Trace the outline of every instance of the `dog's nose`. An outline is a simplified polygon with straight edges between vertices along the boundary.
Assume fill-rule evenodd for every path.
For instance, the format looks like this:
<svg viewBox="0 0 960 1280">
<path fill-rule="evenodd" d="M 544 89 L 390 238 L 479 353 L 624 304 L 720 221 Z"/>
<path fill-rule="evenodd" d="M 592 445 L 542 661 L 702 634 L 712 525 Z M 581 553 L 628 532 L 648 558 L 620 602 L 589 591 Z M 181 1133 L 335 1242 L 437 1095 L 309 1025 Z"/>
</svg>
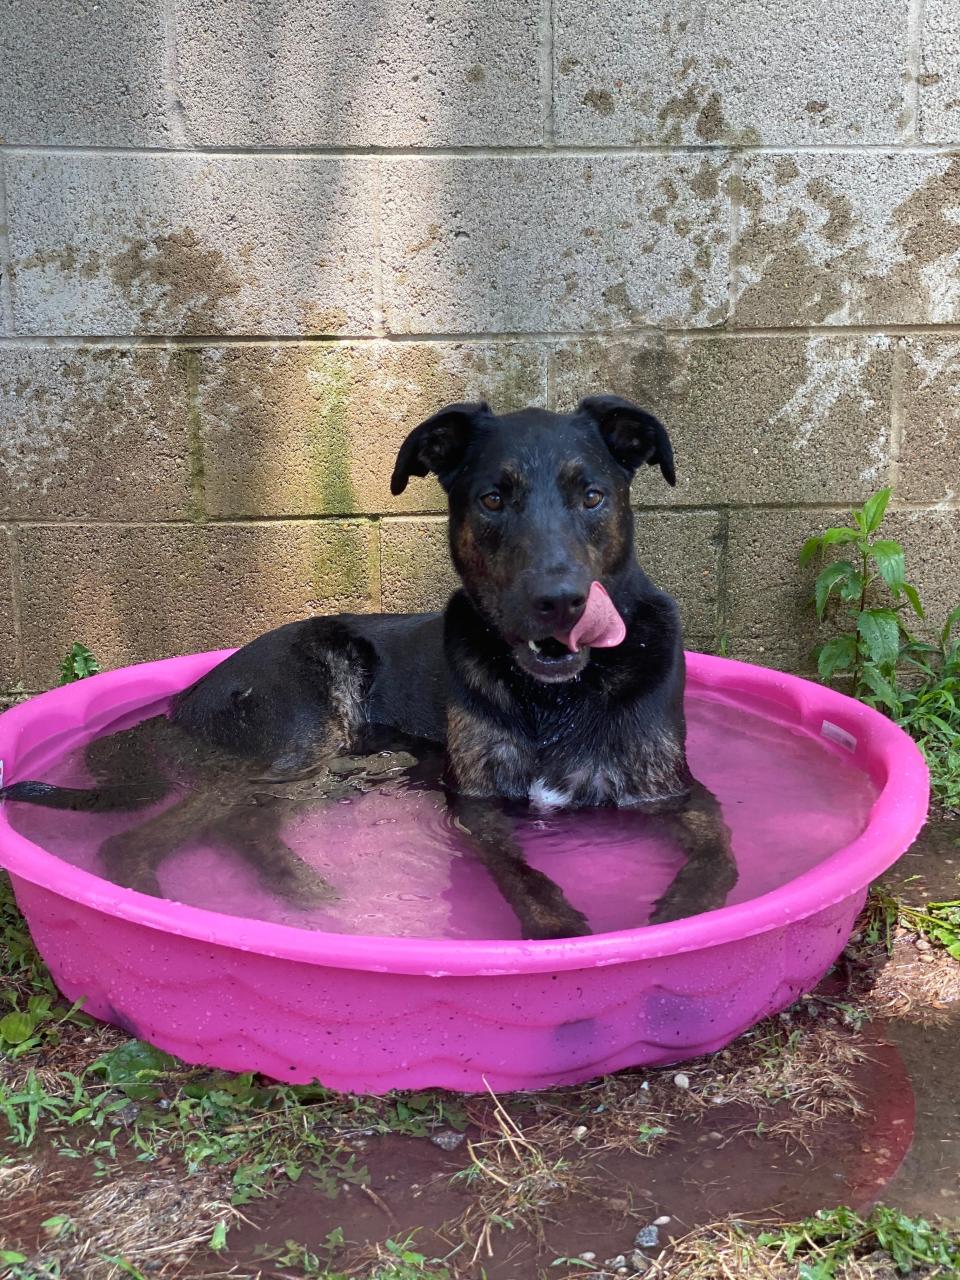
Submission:
<svg viewBox="0 0 960 1280">
<path fill-rule="evenodd" d="M 575 589 L 558 588 L 548 593 L 544 593 L 533 600 L 533 609 L 538 623 L 551 632 L 561 632 L 570 630 L 583 614 L 586 603 L 586 595 Z"/>
</svg>

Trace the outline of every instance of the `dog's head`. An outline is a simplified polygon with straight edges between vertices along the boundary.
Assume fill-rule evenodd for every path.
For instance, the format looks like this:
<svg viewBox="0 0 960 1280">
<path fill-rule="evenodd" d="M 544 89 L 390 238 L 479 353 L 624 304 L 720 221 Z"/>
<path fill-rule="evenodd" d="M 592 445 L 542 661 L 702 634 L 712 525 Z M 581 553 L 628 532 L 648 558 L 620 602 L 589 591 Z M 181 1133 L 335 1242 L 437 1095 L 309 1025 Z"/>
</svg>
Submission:
<svg viewBox="0 0 960 1280">
<path fill-rule="evenodd" d="M 617 396 L 585 398 L 570 415 L 532 409 L 497 416 L 485 402 L 450 405 L 412 430 L 400 450 L 391 482 L 393 495 L 402 493 L 411 477 L 436 473 L 449 498 L 451 556 L 467 592 L 513 650 L 518 666 L 536 679 L 555 683 L 579 675 L 589 659 L 590 634 L 595 644 L 616 644 L 602 618 L 620 619 L 595 583 L 611 591 L 634 560 L 630 480 L 641 464 L 657 465 L 670 485 L 675 483 L 672 450 L 667 431 L 653 415 Z"/>
</svg>

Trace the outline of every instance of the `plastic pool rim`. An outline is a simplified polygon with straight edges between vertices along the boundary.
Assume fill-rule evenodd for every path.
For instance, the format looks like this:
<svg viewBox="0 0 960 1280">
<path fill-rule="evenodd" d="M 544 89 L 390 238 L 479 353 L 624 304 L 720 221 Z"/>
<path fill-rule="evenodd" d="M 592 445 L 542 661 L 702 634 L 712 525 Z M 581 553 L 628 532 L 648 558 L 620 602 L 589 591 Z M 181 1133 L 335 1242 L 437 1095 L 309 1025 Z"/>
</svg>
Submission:
<svg viewBox="0 0 960 1280">
<path fill-rule="evenodd" d="M 0 805 L 0 865 L 14 877 L 101 913 L 154 930 L 226 948 L 328 968 L 434 977 L 540 974 L 621 964 L 704 950 L 800 922 L 860 893 L 910 846 L 926 818 L 929 786 L 927 768 L 919 749 L 903 731 L 882 714 L 842 694 L 794 676 L 722 658 L 687 653 L 688 688 L 741 700 L 758 699 L 781 721 L 808 733 L 870 774 L 880 789 L 862 834 L 810 870 L 760 897 L 680 921 L 555 941 L 535 941 L 388 937 L 315 931 L 224 914 L 140 894 L 75 867 L 12 830 Z M 186 686 L 234 651 L 223 650 L 123 668 L 54 690 L 6 711 L 0 719 L 0 760 L 5 761 L 7 784 L 25 775 L 16 762 L 19 738 L 40 707 L 65 714 L 88 708 L 94 695 L 99 706 L 109 706 L 109 696 L 143 688 L 142 702 Z"/>
</svg>

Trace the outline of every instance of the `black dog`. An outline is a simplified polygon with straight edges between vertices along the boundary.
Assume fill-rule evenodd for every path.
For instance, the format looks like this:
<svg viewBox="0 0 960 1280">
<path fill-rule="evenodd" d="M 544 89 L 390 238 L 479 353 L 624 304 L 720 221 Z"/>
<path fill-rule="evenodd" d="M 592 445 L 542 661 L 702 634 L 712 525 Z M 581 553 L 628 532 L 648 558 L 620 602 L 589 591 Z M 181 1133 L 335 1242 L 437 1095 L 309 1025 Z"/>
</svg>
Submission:
<svg viewBox="0 0 960 1280">
<path fill-rule="evenodd" d="M 390 487 L 398 495 L 412 477 L 436 473 L 448 496 L 451 555 L 462 582 L 443 615 L 343 615 L 288 624 L 248 644 L 175 699 L 169 719 L 160 718 L 90 748 L 88 758 L 99 788 L 85 793 L 27 781 L 7 787 L 4 798 L 68 808 L 137 808 L 175 787 L 183 793 L 175 807 L 107 842 L 101 852 L 117 880 L 156 892 L 156 864 L 201 827 L 254 861 L 270 884 L 303 899 L 329 891 L 279 839 L 285 805 L 303 803 L 312 778 L 338 753 L 366 750 L 376 725 L 407 735 L 416 756 L 430 743 L 446 745 L 448 795 L 455 815 L 531 939 L 589 933 L 587 921 L 549 878 L 525 863 L 505 802 L 529 800 L 539 807 L 617 806 L 644 826 L 664 824 L 686 854 L 686 863 L 654 910 L 653 920 L 663 921 L 721 905 L 737 876 L 716 798 L 692 777 L 685 755 L 683 648 L 677 605 L 651 584 L 636 561 L 629 481 L 642 464 L 654 465 L 674 484 L 672 449 L 666 430 L 653 416 L 617 396 L 589 397 L 567 416 L 534 409 L 498 416 L 484 403 L 451 405 L 415 428 L 400 449 Z"/>
</svg>

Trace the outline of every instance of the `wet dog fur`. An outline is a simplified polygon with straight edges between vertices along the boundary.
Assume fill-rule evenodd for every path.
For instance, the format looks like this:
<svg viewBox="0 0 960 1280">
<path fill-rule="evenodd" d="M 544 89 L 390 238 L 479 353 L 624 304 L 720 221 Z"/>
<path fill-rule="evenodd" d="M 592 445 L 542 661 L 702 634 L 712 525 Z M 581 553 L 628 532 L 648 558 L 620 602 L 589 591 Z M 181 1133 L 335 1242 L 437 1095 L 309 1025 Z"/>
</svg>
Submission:
<svg viewBox="0 0 960 1280">
<path fill-rule="evenodd" d="M 140 809 L 176 793 L 173 804 L 103 844 L 99 853 L 109 876 L 119 883 L 157 894 L 156 870 L 165 857 L 199 834 L 226 844 L 255 866 L 267 885 L 303 904 L 327 899 L 332 890 L 284 845 L 280 833 L 287 814 L 316 797 L 316 778 L 333 757 L 366 752 L 384 730 L 422 761 L 445 749 L 447 794 L 452 813 L 531 939 L 588 934 L 587 918 L 548 877 L 527 863 L 513 833 L 510 805 L 524 801 L 542 809 L 615 805 L 645 833 L 656 823 L 678 843 L 687 860 L 653 911 L 652 921 L 670 920 L 721 905 L 737 878 L 727 830 L 715 797 L 693 778 L 685 756 L 683 637 L 676 604 L 648 580 L 636 558 L 629 484 L 640 466 L 651 465 L 674 484 L 673 451 L 665 428 L 651 414 L 616 396 L 586 398 L 570 415 L 531 409 L 498 416 L 483 402 L 448 406 L 413 430 L 399 452 L 390 488 L 399 495 L 413 477 L 436 473 L 448 497 L 450 551 L 462 584 L 442 614 L 320 616 L 278 628 L 246 645 L 174 699 L 170 713 L 89 745 L 86 759 L 96 781 L 89 791 L 24 780 L 5 788 L 4 799 L 86 810 Z M 617 647 L 571 650 L 559 641 L 582 614 L 593 581 L 601 581 L 626 625 L 626 638 Z"/>
</svg>

